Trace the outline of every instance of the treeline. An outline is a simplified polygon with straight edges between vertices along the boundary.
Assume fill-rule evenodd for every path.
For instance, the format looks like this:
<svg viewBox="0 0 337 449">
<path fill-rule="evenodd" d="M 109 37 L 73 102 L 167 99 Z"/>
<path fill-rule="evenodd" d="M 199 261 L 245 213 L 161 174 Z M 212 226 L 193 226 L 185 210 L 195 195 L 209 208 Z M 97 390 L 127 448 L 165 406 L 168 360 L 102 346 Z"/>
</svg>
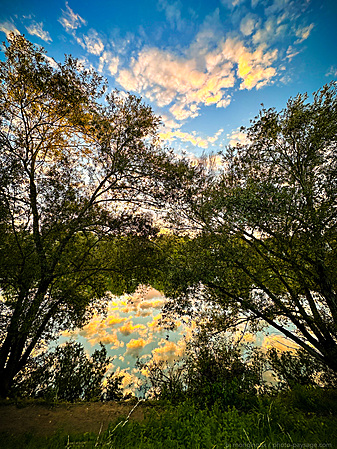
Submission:
<svg viewBox="0 0 337 449">
<path fill-rule="evenodd" d="M 211 336 L 234 332 L 243 325 L 251 332 L 271 328 L 282 334 L 301 349 L 297 356 L 269 354 L 268 362 L 284 384 L 334 385 L 332 373 L 337 372 L 337 83 L 332 81 L 311 96 L 302 93 L 289 100 L 284 110 L 262 109 L 245 131 L 248 143 L 227 148 L 215 157 L 203 157 L 196 163 L 162 146 L 158 138 L 160 120 L 138 97 L 114 90 L 106 95 L 107 83 L 93 70 L 84 68 L 70 55 L 61 63 L 51 64 L 43 48 L 35 46 L 24 37 L 11 34 L 5 44 L 5 57 L 0 66 L 0 398 L 14 393 L 63 397 L 71 400 L 119 394 L 119 378 L 105 379 L 108 360 L 103 348 L 89 359 L 80 347 L 73 344 L 57 349 L 53 357 L 34 355 L 63 331 L 82 327 L 91 317 L 104 311 L 112 294 L 133 293 L 140 284 L 154 286 L 169 298 L 163 316 L 169 321 L 176 313 L 207 324 Z M 255 391 L 262 388 L 260 371 L 261 357 L 250 356 L 236 348 L 211 346 L 209 351 L 201 340 L 199 348 L 195 347 L 177 367 L 148 366 L 156 395 L 175 395 L 174 388 L 184 397 L 200 397 L 211 404 L 217 397 L 230 405 L 233 401 L 225 398 L 256 395 Z M 65 367 L 70 361 L 66 351 L 73 351 L 79 373 L 70 392 L 64 385 Z M 35 363 L 37 375 L 34 387 L 25 382 L 24 377 Z M 157 380 L 167 376 L 167 369 L 173 377 L 156 385 Z M 114 385 L 104 393 L 103 380 Z"/>
<path fill-rule="evenodd" d="M 245 411 L 253 409 L 262 397 L 272 397 L 298 389 L 316 391 L 333 391 L 337 386 L 336 374 L 301 349 L 290 351 L 278 351 L 274 348 L 265 351 L 251 344 L 235 343 L 233 339 L 221 337 L 207 336 L 204 332 L 200 332 L 197 337 L 190 341 L 183 356 L 171 363 L 149 357 L 148 361 L 138 360 L 136 364 L 141 382 L 137 385 L 127 385 L 133 393 L 124 394 L 123 374 L 115 374 L 111 369 L 113 358 L 107 356 L 107 351 L 103 345 L 89 356 L 82 345 L 73 341 L 68 342 L 36 357 L 32 361 L 16 378 L 10 394 L 18 399 L 31 398 L 42 399 L 53 402 L 64 401 L 76 402 L 81 401 L 117 401 L 129 399 L 133 397 L 169 401 L 172 405 L 190 401 L 203 409 L 215 406 L 225 409 L 229 406 Z"/>
</svg>

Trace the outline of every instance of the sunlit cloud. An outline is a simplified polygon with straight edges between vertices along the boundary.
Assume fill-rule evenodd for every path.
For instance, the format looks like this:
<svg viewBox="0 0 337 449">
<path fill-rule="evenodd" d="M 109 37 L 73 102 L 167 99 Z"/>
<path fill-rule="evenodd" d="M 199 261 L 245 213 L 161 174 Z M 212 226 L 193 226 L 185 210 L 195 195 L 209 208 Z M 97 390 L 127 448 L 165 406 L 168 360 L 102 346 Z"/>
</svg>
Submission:
<svg viewBox="0 0 337 449">
<path fill-rule="evenodd" d="M 253 52 L 249 51 L 241 41 L 237 39 L 228 38 L 223 46 L 222 53 L 224 58 L 234 61 L 237 65 L 237 76 L 243 80 L 240 86 L 240 89 L 250 89 L 254 88 L 258 89 L 270 83 L 272 79 L 276 74 L 276 69 L 271 65 L 277 58 L 278 50 L 268 51 L 265 50 L 265 46 L 261 45 Z"/>
<path fill-rule="evenodd" d="M 172 341 L 167 341 L 164 339 L 160 340 L 157 348 L 155 348 L 152 352 L 154 362 L 163 361 L 172 362 L 182 357 L 185 351 L 186 345 L 185 340 L 179 340 L 177 343 Z"/>
<path fill-rule="evenodd" d="M 197 116 L 200 105 L 209 105 L 214 104 L 224 106 L 229 105 L 229 99 L 223 89 L 234 86 L 234 76 L 232 72 L 232 65 L 228 63 L 215 67 L 210 66 L 211 72 L 206 67 L 202 70 L 198 67 L 197 59 L 180 57 L 168 51 L 153 48 L 142 50 L 137 57 L 131 63 L 130 69 L 124 69 L 120 71 L 117 80 L 124 89 L 142 93 L 149 99 L 156 102 L 159 107 L 170 106 L 170 111 L 177 121 Z"/>
<path fill-rule="evenodd" d="M 39 23 L 34 21 L 28 26 L 26 26 L 26 28 L 29 34 L 34 35 L 38 37 L 46 42 L 52 42 L 52 40 L 48 31 L 43 30 L 43 24 L 44 23 L 40 22 Z"/>
<path fill-rule="evenodd" d="M 270 334 L 272 335 L 267 335 L 265 336 L 261 345 L 262 349 L 270 349 L 274 348 L 281 351 L 295 351 L 299 348 L 298 347 L 294 342 L 279 334 Z"/>
<path fill-rule="evenodd" d="M 208 136 L 204 137 L 198 136 L 196 132 L 189 133 L 180 131 L 172 131 L 162 132 L 158 135 L 162 140 L 170 142 L 177 140 L 177 139 L 183 142 L 189 142 L 194 146 L 199 147 L 205 149 L 209 148 L 210 145 L 214 144 L 222 133 L 224 129 L 221 129 L 216 132 L 214 136 Z"/>
<path fill-rule="evenodd" d="M 9 37 L 10 33 L 14 33 L 15 35 L 19 35 L 20 33 L 16 27 L 12 22 L 8 21 L 5 21 L 0 23 L 0 31 L 6 34 L 6 37 Z"/>
<path fill-rule="evenodd" d="M 90 335 L 83 329 L 83 330 L 79 332 L 79 335 L 83 337 L 93 346 L 99 344 L 108 345 L 110 349 L 115 349 L 123 347 L 125 343 L 119 339 L 117 333 L 117 329 L 101 329 L 97 332 Z"/>
<path fill-rule="evenodd" d="M 78 335 L 85 338 L 92 346 L 101 343 L 105 345 L 110 345 L 110 348 L 118 348 L 124 346 L 124 342 L 119 340 L 116 327 L 120 324 L 126 321 L 126 318 L 115 316 L 108 316 L 105 320 L 98 316 L 94 316 L 88 324 L 85 325 L 82 329 L 78 331 Z"/>
<path fill-rule="evenodd" d="M 74 12 L 69 6 L 67 1 L 66 3 L 66 11 L 62 11 L 62 17 L 59 18 L 59 21 L 63 27 L 64 27 L 67 32 L 71 32 L 79 28 L 83 25 L 86 25 L 86 20 L 85 20 L 78 14 L 74 13 Z"/>
<path fill-rule="evenodd" d="M 161 324 L 162 314 L 158 314 L 158 315 L 151 317 L 153 318 L 151 322 L 148 323 L 148 328 L 152 330 L 154 332 L 162 332 L 164 329 L 163 325 Z"/>
<path fill-rule="evenodd" d="M 151 334 L 147 340 L 146 340 L 142 338 L 136 339 L 131 339 L 126 345 L 127 350 L 126 351 L 124 355 L 125 356 L 129 355 L 135 358 L 139 356 L 144 347 L 151 343 L 153 339 Z"/>
<path fill-rule="evenodd" d="M 105 66 L 107 66 L 109 71 L 112 76 L 116 75 L 116 74 L 118 70 L 120 60 L 119 57 L 108 51 L 105 51 L 100 58 L 99 61 L 98 71 L 101 73 L 103 70 Z"/>
<path fill-rule="evenodd" d="M 119 327 L 118 331 L 125 336 L 131 335 L 133 333 L 142 332 L 140 331 L 144 331 L 148 328 L 146 326 L 142 324 L 138 324 L 134 325 L 132 321 L 128 321 L 120 327 Z"/>
<path fill-rule="evenodd" d="M 238 144 L 245 145 L 249 143 L 249 139 L 247 138 L 247 134 L 239 130 L 233 130 L 229 135 L 228 133 L 227 137 L 229 141 L 229 145 L 234 146 L 235 146 Z"/>
<path fill-rule="evenodd" d="M 92 29 L 90 29 L 87 34 L 83 36 L 83 40 L 87 51 L 92 54 L 98 56 L 102 53 L 104 49 L 104 45 L 96 30 Z"/>
</svg>

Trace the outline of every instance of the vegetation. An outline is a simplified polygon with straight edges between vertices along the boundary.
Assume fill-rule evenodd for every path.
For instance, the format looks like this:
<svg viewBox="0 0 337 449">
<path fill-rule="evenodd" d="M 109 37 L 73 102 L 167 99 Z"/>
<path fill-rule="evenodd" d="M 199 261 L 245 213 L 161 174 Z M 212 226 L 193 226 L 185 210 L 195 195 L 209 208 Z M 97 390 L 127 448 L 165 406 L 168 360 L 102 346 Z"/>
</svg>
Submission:
<svg viewBox="0 0 337 449">
<path fill-rule="evenodd" d="M 280 112 L 264 108 L 246 131 L 249 143 L 231 148 L 223 155 L 222 167 L 211 170 L 205 164 L 202 190 L 185 190 L 184 207 L 179 210 L 181 227 L 189 226 L 191 235 L 162 237 L 161 242 L 164 251 L 170 253 L 163 282 L 165 293 L 173 298 L 167 310 L 199 317 L 203 310 L 213 330 L 234 330 L 244 323 L 250 324 L 253 332 L 266 325 L 274 328 L 332 371 L 337 372 L 337 189 L 337 83 L 331 83 L 315 93 L 311 104 L 305 94 L 289 100 L 286 108 Z M 178 224 L 179 216 L 174 216 L 174 227 Z"/>
<path fill-rule="evenodd" d="M 113 358 L 107 356 L 106 348 L 102 345 L 100 349 L 94 351 L 90 358 L 85 352 L 82 344 L 74 342 L 68 342 L 63 346 L 59 346 L 53 351 L 48 352 L 32 359 L 30 364 L 16 376 L 12 389 L 10 393 L 19 398 L 41 398 L 51 401 L 67 401 L 71 402 L 78 401 L 118 400 L 125 399 L 121 385 L 123 379 L 122 375 L 116 375 L 112 372 L 108 372 Z"/>
<path fill-rule="evenodd" d="M 256 448 L 289 447 L 316 447 L 322 447 L 331 448 L 335 447 L 336 433 L 336 416 L 308 413 L 302 404 L 302 408 L 294 407 L 289 402 L 276 400 L 261 401 L 254 411 L 244 414 L 240 413 L 234 407 L 230 407 L 225 411 L 215 407 L 203 410 L 197 407 L 193 403 L 185 402 L 177 406 L 173 406 L 168 403 L 160 403 L 161 407 L 152 407 L 149 411 L 148 416 L 141 422 L 133 421 L 122 418 L 112 423 L 107 431 L 99 435 L 87 433 L 82 435 L 70 435 L 60 434 L 47 438 L 34 436 L 29 434 L 12 436 L 2 435 L 2 448 L 7 449 L 22 447 L 33 449 L 41 448 L 48 449 L 81 447 L 88 448 L 100 447 L 106 449 L 118 448 L 139 449 L 155 449 L 159 446 L 164 448 L 209 449 L 216 448 L 223 449 L 238 446 Z"/>
<path fill-rule="evenodd" d="M 160 147 L 157 138 L 159 119 L 136 97 L 115 91 L 103 98 L 106 87 L 96 72 L 85 70 L 70 56 L 60 65 L 47 58 L 43 49 L 35 47 L 22 36 L 11 35 L 5 47 L 5 61 L 0 63 L 0 397 L 43 398 L 48 401 L 89 401 L 125 399 L 121 387 L 122 377 L 108 372 L 111 360 L 103 346 L 89 357 L 79 343 L 69 342 L 48 353 L 42 351 L 63 330 L 83 326 L 95 312 L 102 312 L 109 295 L 134 291 L 140 283 L 152 283 L 170 298 L 165 312 L 168 321 L 173 313 L 184 314 L 203 322 L 196 339 L 189 343 L 185 356 L 171 365 L 153 360 L 138 362 L 138 368 L 147 371 L 150 393 L 158 400 L 143 422 L 126 419 L 113 423 L 106 433 L 71 438 L 61 434 L 47 440 L 28 435 L 2 435 L 2 447 L 58 447 L 153 448 L 222 448 L 238 445 L 260 448 L 278 444 L 326 443 L 332 446 L 336 440 L 337 310 L 337 83 L 324 86 L 309 103 L 307 95 L 297 95 L 282 112 L 264 108 L 246 131 L 248 143 L 231 148 L 223 154 L 221 168 L 205 160 L 195 165 Z M 269 325 L 297 344 L 298 350 L 290 352 L 264 351 L 222 337 L 243 328 L 255 331 Z M 159 233 L 159 217 L 172 224 L 170 233 Z M 267 385 L 265 372 L 272 371 L 275 383 Z"/>
<path fill-rule="evenodd" d="M 93 312 L 102 309 L 108 291 L 118 294 L 133 290 L 148 277 L 146 266 L 149 259 L 144 249 L 149 248 L 149 239 L 157 233 L 148 209 L 155 207 L 158 212 L 166 203 L 170 195 L 178 195 L 176 176 L 183 177 L 193 171 L 184 160 L 177 161 L 172 154 L 161 149 L 156 143 L 156 132 L 159 122 L 150 109 L 134 96 L 114 92 L 101 99 L 106 87 L 95 72 L 81 68 L 76 60 L 67 56 L 63 64 L 57 64 L 46 57 L 44 50 L 36 47 L 23 37 L 12 35 L 5 47 L 6 60 L 0 63 L 0 246 L 0 397 L 7 397 L 16 375 L 26 366 L 34 351 L 66 329 L 83 325 Z M 140 257 L 135 259 L 135 250 Z"/>
</svg>

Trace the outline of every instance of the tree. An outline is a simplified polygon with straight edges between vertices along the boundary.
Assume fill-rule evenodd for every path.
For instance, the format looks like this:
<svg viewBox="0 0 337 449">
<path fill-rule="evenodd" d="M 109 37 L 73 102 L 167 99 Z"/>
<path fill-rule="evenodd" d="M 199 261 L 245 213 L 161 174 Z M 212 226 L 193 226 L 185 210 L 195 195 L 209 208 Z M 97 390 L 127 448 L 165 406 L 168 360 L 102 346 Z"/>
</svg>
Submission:
<svg viewBox="0 0 337 449">
<path fill-rule="evenodd" d="M 215 337 L 199 329 L 187 343 L 184 355 L 173 362 L 151 358 L 145 361 L 137 361 L 137 366 L 146 376 L 145 388 L 149 387 L 147 393 L 156 398 L 167 399 L 173 402 L 180 402 L 189 399 L 203 406 L 218 404 L 227 408 L 229 405 L 239 407 L 244 406 L 246 401 L 255 397 L 258 388 L 262 388 L 264 383 L 262 377 L 265 367 L 265 361 L 258 349 L 254 349 L 218 334 Z"/>
<path fill-rule="evenodd" d="M 171 307 L 190 307 L 191 311 L 200 315 L 201 311 L 190 301 L 198 298 L 209 305 L 207 312 L 211 314 L 210 326 L 236 330 L 242 322 L 268 325 L 279 331 L 333 371 L 337 372 L 337 128 L 337 83 L 330 83 L 314 94 L 311 103 L 305 93 L 289 100 L 285 109 L 278 113 L 275 109 L 263 109 L 246 131 L 249 143 L 231 148 L 224 154 L 222 166 L 212 173 L 205 168 L 203 192 L 185 192 L 185 222 L 188 221 L 196 236 L 182 237 L 178 240 L 171 237 L 164 244 L 172 247 L 170 260 L 171 276 L 166 275 L 166 293 L 180 299 L 171 302 Z"/>
<path fill-rule="evenodd" d="M 122 399 L 124 396 L 120 385 L 124 376 L 117 376 L 112 372 L 106 376 L 109 369 L 112 358 L 107 356 L 107 352 L 104 346 L 94 351 L 91 357 L 86 354 L 83 345 L 74 341 L 70 341 L 50 352 L 44 353 L 32 360 L 31 366 L 26 366 L 25 370 L 21 371 L 15 380 L 13 388 L 13 394 L 23 397 L 34 397 L 63 400 L 72 402 L 80 400 L 90 401 L 108 399 Z M 106 377 L 107 386 L 105 387 L 103 382 Z"/>
<path fill-rule="evenodd" d="M 149 249 L 148 241 L 157 231 L 149 211 L 163 208 L 171 195 L 177 195 L 178 179 L 191 171 L 186 161 L 177 161 L 172 154 L 160 148 L 156 136 L 159 120 L 147 106 L 134 96 L 114 91 L 103 98 L 106 87 L 96 72 L 82 68 L 72 57 L 67 56 L 63 64 L 49 61 L 43 49 L 36 47 L 23 37 L 12 35 L 5 47 L 5 61 L 0 62 L 0 254 L 0 396 L 7 396 L 16 375 L 26 364 L 35 349 L 62 330 L 83 324 L 94 310 L 98 310 L 107 291 L 118 294 L 136 287 L 143 277 L 142 259 L 148 259 L 138 248 L 144 244 Z M 132 252 L 137 246 L 140 257 L 132 259 Z"/>
</svg>

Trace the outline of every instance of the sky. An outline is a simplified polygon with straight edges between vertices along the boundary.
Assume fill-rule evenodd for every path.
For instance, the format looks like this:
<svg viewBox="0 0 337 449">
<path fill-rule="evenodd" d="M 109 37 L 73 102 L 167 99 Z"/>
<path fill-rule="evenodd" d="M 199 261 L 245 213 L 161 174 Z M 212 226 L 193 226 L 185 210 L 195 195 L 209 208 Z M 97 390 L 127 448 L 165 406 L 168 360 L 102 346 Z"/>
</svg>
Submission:
<svg viewBox="0 0 337 449">
<path fill-rule="evenodd" d="M 3 40 L 10 31 L 19 32 L 35 43 L 44 46 L 49 56 L 58 61 L 63 60 L 64 54 L 71 54 L 88 66 L 92 66 L 108 80 L 110 89 L 117 88 L 141 96 L 162 118 L 161 138 L 177 151 L 183 151 L 197 156 L 203 153 L 216 152 L 244 138 L 239 127 L 249 125 L 250 119 L 257 115 L 262 103 L 267 107 L 284 108 L 288 97 L 305 92 L 312 93 L 337 76 L 337 55 L 336 38 L 337 0 L 137 0 L 117 1 L 113 0 L 79 1 L 1 0 L 0 29 Z"/>
<path fill-rule="evenodd" d="M 265 107 L 285 108 L 288 98 L 306 92 L 310 94 L 337 77 L 337 0 L 111 0 L 79 1 L 1 0 L 0 17 L 0 35 L 3 42 L 10 31 L 23 34 L 32 42 L 45 48 L 49 57 L 61 62 L 67 53 L 79 59 L 84 66 L 94 68 L 108 80 L 110 90 L 115 88 L 141 96 L 163 120 L 160 133 L 163 143 L 171 147 L 178 153 L 182 151 L 194 157 L 222 150 L 228 145 L 245 140 L 239 127 L 247 126 L 258 113 L 263 103 Z M 160 310 L 165 300 L 160 293 L 151 289 L 143 296 L 137 293 L 132 297 L 115 298 L 110 302 L 107 319 L 96 317 L 82 330 L 74 336 L 92 350 L 101 340 L 115 356 L 114 368 L 124 370 L 130 381 L 135 374 L 134 365 L 136 358 L 151 354 L 159 359 L 166 358 L 171 360 L 182 354 L 184 344 L 182 338 L 191 331 L 178 321 L 176 330 L 169 335 L 159 324 Z M 260 343 L 269 346 L 276 337 L 266 335 Z"/>
</svg>

